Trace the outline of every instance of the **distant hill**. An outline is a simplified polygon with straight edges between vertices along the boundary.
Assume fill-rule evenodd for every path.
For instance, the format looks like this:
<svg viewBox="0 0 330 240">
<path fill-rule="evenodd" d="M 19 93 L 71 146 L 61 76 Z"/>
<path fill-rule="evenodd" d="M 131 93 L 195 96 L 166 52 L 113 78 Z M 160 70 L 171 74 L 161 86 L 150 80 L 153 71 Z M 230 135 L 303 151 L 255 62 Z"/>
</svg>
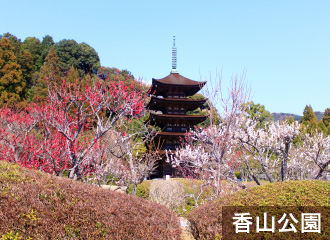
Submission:
<svg viewBox="0 0 330 240">
<path fill-rule="evenodd" d="M 300 121 L 300 120 L 302 116 L 300 115 L 298 115 L 290 113 L 272 113 L 273 117 L 273 120 L 277 121 L 280 120 L 284 120 L 285 116 L 287 116 L 289 118 L 291 116 L 293 117 L 295 121 Z M 324 115 L 324 112 L 322 112 L 316 111 L 315 114 L 319 122 L 323 117 Z"/>
<path fill-rule="evenodd" d="M 324 115 L 324 112 L 322 112 L 316 111 L 315 114 L 319 122 L 323 117 Z"/>
<path fill-rule="evenodd" d="M 295 121 L 300 121 L 300 120 L 302 116 L 294 114 L 288 113 L 272 113 L 273 116 L 273 120 L 276 121 L 280 120 L 284 120 L 285 116 L 287 116 L 289 118 L 291 116 L 293 117 Z"/>
</svg>

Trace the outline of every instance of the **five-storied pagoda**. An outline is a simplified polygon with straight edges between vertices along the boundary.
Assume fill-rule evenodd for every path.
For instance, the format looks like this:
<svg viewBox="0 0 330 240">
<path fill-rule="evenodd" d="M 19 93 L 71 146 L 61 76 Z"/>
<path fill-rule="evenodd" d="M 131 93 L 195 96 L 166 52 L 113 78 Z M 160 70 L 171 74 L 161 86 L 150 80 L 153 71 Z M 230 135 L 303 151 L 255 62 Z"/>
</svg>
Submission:
<svg viewBox="0 0 330 240">
<path fill-rule="evenodd" d="M 152 79 L 152 85 L 149 91 L 151 99 L 147 106 L 150 113 L 149 124 L 160 127 L 162 131 L 157 133 L 154 142 L 154 146 L 159 146 L 160 150 L 157 150 L 162 156 L 161 160 L 159 160 L 157 169 L 152 177 L 162 178 L 166 175 L 172 176 L 175 174 L 170 164 L 166 162 L 165 150 L 170 150 L 174 151 L 180 147 L 181 143 L 180 139 L 183 138 L 186 132 L 195 125 L 206 120 L 207 116 L 201 115 L 187 115 L 187 111 L 192 111 L 203 105 L 206 101 L 206 99 L 196 100 L 188 98 L 196 93 L 204 86 L 206 82 L 200 82 L 192 80 L 180 75 L 176 69 L 177 67 L 176 63 L 177 59 L 176 57 L 177 51 L 175 45 L 175 39 L 174 37 L 172 52 L 172 70 L 170 74 L 164 78 L 160 79 Z"/>
</svg>

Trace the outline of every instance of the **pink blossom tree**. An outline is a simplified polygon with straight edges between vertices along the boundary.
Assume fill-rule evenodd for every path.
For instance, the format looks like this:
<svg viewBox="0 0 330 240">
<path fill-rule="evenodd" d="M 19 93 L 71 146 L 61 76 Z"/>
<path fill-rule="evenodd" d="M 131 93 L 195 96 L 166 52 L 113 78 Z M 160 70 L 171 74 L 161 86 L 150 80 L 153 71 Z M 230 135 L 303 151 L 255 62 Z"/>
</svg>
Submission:
<svg viewBox="0 0 330 240">
<path fill-rule="evenodd" d="M 48 92 L 48 102 L 43 106 L 36 106 L 38 115 L 46 129 L 50 129 L 49 134 L 53 130 L 63 136 L 65 145 L 64 148 L 69 159 L 70 163 L 69 173 L 68 177 L 72 179 L 80 179 L 83 172 L 90 170 L 90 155 L 95 152 L 99 142 L 106 133 L 121 119 L 127 116 L 132 116 L 140 114 L 143 108 L 143 95 L 134 86 L 134 82 L 128 87 L 122 82 L 116 82 L 104 81 L 100 79 L 89 79 L 83 84 L 78 79 L 74 82 L 69 83 L 64 80 L 61 85 L 49 83 Z"/>
<path fill-rule="evenodd" d="M 38 167 L 39 165 L 36 156 L 41 150 L 39 141 L 33 133 L 34 129 L 38 122 L 38 120 L 31 113 L 31 109 L 21 110 L 15 110 L 5 107 L 0 109 L 0 160 L 4 160 L 17 163 L 27 167 Z"/>
</svg>

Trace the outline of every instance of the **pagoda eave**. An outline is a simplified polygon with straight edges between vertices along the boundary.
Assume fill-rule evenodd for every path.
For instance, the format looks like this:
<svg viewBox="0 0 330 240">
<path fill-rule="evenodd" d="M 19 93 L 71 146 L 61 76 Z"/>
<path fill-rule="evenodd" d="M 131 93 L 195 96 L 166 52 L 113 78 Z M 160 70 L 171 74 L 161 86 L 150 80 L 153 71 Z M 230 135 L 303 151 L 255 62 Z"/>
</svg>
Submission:
<svg viewBox="0 0 330 240">
<path fill-rule="evenodd" d="M 204 121 L 208 118 L 208 115 L 176 115 L 162 114 L 150 113 L 149 122 L 149 124 L 154 125 L 156 125 L 162 128 L 170 124 L 182 122 L 185 122 L 189 127 L 195 125 Z"/>
<path fill-rule="evenodd" d="M 183 76 L 178 73 L 172 73 L 167 76 L 163 78 L 159 79 L 157 79 L 153 78 L 153 84 L 159 84 L 178 85 L 190 85 L 188 86 L 204 84 L 207 82 L 200 82 L 193 80 L 190 79 Z"/>
<path fill-rule="evenodd" d="M 208 116 L 209 115 L 181 115 L 165 114 L 161 114 L 151 113 L 150 111 L 150 118 L 156 118 L 157 120 L 168 119 L 184 119 L 188 120 L 201 119 L 205 120 Z"/>
<path fill-rule="evenodd" d="M 179 89 L 185 89 L 184 92 L 186 92 L 188 97 L 188 95 L 192 95 L 198 92 L 206 83 L 207 82 L 200 82 L 189 79 L 180 75 L 181 74 L 175 73 L 171 73 L 171 74 L 164 78 L 160 79 L 152 79 L 152 85 L 148 92 L 150 93 L 148 94 L 159 96 L 159 95 L 166 96 L 170 89 L 170 92 L 178 92 Z"/>
<path fill-rule="evenodd" d="M 188 111 L 192 111 L 204 105 L 207 100 L 207 99 L 196 99 L 168 98 L 160 98 L 153 96 L 152 96 L 150 101 L 149 102 L 146 107 L 150 110 L 157 110 L 165 109 L 165 106 L 173 106 L 184 107 Z M 160 108 L 161 105 L 161 109 Z"/>
<path fill-rule="evenodd" d="M 166 137 L 164 138 L 172 137 L 176 138 L 177 137 L 184 137 L 186 133 L 187 132 L 157 132 L 155 137 L 158 138 L 156 137 L 160 138 L 159 137 L 163 138 Z"/>
</svg>

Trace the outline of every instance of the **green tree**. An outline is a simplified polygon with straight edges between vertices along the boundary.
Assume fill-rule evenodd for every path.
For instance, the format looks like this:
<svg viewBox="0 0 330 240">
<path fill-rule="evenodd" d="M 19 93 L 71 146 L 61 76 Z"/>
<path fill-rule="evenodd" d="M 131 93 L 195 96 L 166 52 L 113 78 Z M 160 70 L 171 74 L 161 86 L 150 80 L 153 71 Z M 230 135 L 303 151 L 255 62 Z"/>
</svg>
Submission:
<svg viewBox="0 0 330 240">
<path fill-rule="evenodd" d="M 22 103 L 25 86 L 26 85 L 22 78 L 22 72 L 20 66 L 17 62 L 16 57 L 14 53 L 14 47 L 11 46 L 10 41 L 6 38 L 2 38 L 0 41 L 0 105 L 2 106 L 6 104 L 12 105 L 18 103 Z"/>
<path fill-rule="evenodd" d="M 82 44 L 79 44 L 81 54 L 80 55 L 79 60 L 81 64 L 82 70 L 86 71 L 84 72 L 87 73 L 93 73 L 91 72 L 95 69 L 99 69 L 100 67 L 100 60 L 98 55 L 94 48 L 85 43 L 80 43 Z"/>
<path fill-rule="evenodd" d="M 43 39 L 41 43 L 43 46 L 47 46 L 49 49 L 56 44 L 54 43 L 56 42 L 54 42 L 52 37 L 48 35 L 44 36 L 46 37 L 43 37 Z"/>
<path fill-rule="evenodd" d="M 43 101 L 46 97 L 48 93 L 48 81 L 59 83 L 60 83 L 61 79 L 61 73 L 59 65 L 59 61 L 56 53 L 53 47 L 52 47 L 49 52 L 42 67 L 41 68 L 39 78 L 37 81 L 36 87 L 34 88 L 33 97 L 32 97 L 34 101 Z"/>
<path fill-rule="evenodd" d="M 67 82 L 73 83 L 80 79 L 78 70 L 72 66 L 71 67 L 68 73 L 66 78 Z"/>
<path fill-rule="evenodd" d="M 221 119 L 220 115 L 217 110 L 210 101 L 207 100 L 202 106 L 192 111 L 189 111 L 188 110 L 187 115 L 201 115 L 208 116 L 208 118 L 203 122 L 198 124 L 196 127 L 207 127 L 211 125 L 211 123 L 214 125 L 219 125 L 221 121 Z M 188 96 L 187 98 L 190 99 L 199 100 L 206 99 L 204 95 L 200 94 L 197 93 L 192 96 Z M 212 123 L 211 121 L 212 119 Z"/>
<path fill-rule="evenodd" d="M 32 56 L 34 64 L 34 67 L 36 71 L 39 71 L 43 63 L 42 56 L 42 47 L 41 43 L 39 39 L 34 37 L 29 37 L 25 39 L 23 43 L 23 48 L 30 52 L 30 53 Z"/>
<path fill-rule="evenodd" d="M 312 105 L 306 105 L 304 110 L 303 112 L 303 116 L 300 121 L 300 123 L 307 124 L 305 125 L 312 123 L 318 124 L 317 123 L 317 118 L 314 111 L 313 110 L 311 106 Z"/>
<path fill-rule="evenodd" d="M 257 127 L 263 127 L 265 122 L 270 120 L 274 117 L 273 116 L 270 112 L 266 110 L 264 105 L 256 104 L 253 101 L 249 102 L 245 103 L 247 104 L 243 104 L 243 108 L 247 109 L 245 110 L 248 117 L 254 120 L 260 121 Z"/>
<path fill-rule="evenodd" d="M 4 34 L 0 37 L 1 39 L 3 38 L 7 38 L 9 40 L 11 45 L 14 49 L 14 52 L 16 56 L 17 54 L 21 48 L 22 46 L 22 44 L 21 39 L 19 39 L 15 36 L 8 32 Z"/>
<path fill-rule="evenodd" d="M 326 126 L 324 124 L 322 120 L 321 119 L 318 123 L 318 129 L 322 131 L 326 136 L 328 131 L 328 130 Z"/>
<path fill-rule="evenodd" d="M 86 43 L 79 44 L 74 40 L 67 40 L 65 39 L 55 44 L 55 50 L 58 56 L 60 63 L 60 67 L 63 72 L 68 70 L 72 66 L 78 70 L 80 77 L 88 73 L 92 73 L 93 70 L 100 68 L 100 62 L 99 57 L 95 50 Z"/>
<path fill-rule="evenodd" d="M 323 131 L 319 127 L 316 115 L 311 106 L 312 105 L 306 105 L 304 110 L 303 112 L 303 116 L 300 121 L 301 124 L 302 122 L 302 127 L 304 128 L 304 132 L 310 133 L 311 134 L 316 131 Z"/>
<path fill-rule="evenodd" d="M 39 63 L 40 62 L 43 64 L 52 46 L 53 47 L 55 44 L 55 42 L 54 42 L 52 37 L 48 35 L 46 35 L 43 39 L 41 43 L 41 51 L 40 49 L 41 55 L 39 59 Z"/>
<path fill-rule="evenodd" d="M 14 53 L 16 57 L 17 61 L 17 62 L 21 67 L 23 80 L 26 82 L 28 88 L 32 87 L 33 83 L 32 80 L 32 76 L 34 69 L 34 63 L 32 57 L 32 55 L 26 50 L 22 47 L 22 43 L 20 39 L 19 39 L 15 36 L 9 33 L 5 33 L 2 37 L 3 38 L 7 38 L 10 42 L 11 46 L 14 47 Z"/>
<path fill-rule="evenodd" d="M 326 127 L 329 127 L 330 123 L 330 108 L 326 108 L 324 114 L 324 115 L 322 119 L 323 122 Z"/>
<path fill-rule="evenodd" d="M 295 121 L 292 115 L 291 114 L 288 120 L 288 123 L 291 124 Z"/>
</svg>

